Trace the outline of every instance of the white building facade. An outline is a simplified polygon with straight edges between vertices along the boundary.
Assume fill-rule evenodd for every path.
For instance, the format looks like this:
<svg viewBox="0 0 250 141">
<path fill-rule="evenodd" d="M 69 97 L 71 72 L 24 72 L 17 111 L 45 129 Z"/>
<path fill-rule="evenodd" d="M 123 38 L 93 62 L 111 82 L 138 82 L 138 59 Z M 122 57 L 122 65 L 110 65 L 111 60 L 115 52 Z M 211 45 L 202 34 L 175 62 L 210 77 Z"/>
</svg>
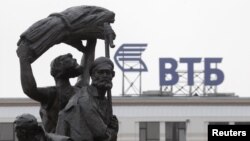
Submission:
<svg viewBox="0 0 250 141">
<path fill-rule="evenodd" d="M 157 97 L 147 96 L 143 96 L 139 97 L 113 97 L 113 111 L 119 120 L 119 133 L 118 140 L 121 141 L 207 141 L 207 128 L 208 124 L 250 124 L 250 98 L 228 97 L 167 97 L 161 96 Z M 25 113 L 30 113 L 37 117 L 40 122 L 39 109 L 40 105 L 36 102 L 29 99 L 0 99 L 0 141 L 10 141 L 15 140 L 13 128 L 13 122 L 16 116 Z"/>
</svg>

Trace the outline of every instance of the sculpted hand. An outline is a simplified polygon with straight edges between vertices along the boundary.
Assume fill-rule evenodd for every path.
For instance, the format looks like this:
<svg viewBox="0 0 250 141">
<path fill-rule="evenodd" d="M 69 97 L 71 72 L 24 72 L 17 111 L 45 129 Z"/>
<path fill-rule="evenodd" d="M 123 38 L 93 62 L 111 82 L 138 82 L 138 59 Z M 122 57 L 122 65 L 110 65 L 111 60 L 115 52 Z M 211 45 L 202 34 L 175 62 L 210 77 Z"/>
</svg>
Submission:
<svg viewBox="0 0 250 141">
<path fill-rule="evenodd" d="M 113 129 L 117 132 L 118 132 L 119 128 L 118 120 L 116 116 L 114 114 L 113 117 L 112 117 L 110 122 L 109 127 Z"/>
<path fill-rule="evenodd" d="M 24 61 L 24 60 L 29 62 L 30 64 L 31 62 L 31 60 L 33 55 L 32 51 L 29 47 L 22 45 L 18 46 L 18 47 L 16 51 L 17 55 L 19 58 L 19 59 Z"/>
<path fill-rule="evenodd" d="M 109 24 L 110 23 L 104 23 L 104 38 L 106 42 L 108 42 L 110 47 L 112 48 L 116 47 L 115 46 L 113 43 L 114 38 L 115 40 L 116 35 L 112 28 Z"/>
</svg>

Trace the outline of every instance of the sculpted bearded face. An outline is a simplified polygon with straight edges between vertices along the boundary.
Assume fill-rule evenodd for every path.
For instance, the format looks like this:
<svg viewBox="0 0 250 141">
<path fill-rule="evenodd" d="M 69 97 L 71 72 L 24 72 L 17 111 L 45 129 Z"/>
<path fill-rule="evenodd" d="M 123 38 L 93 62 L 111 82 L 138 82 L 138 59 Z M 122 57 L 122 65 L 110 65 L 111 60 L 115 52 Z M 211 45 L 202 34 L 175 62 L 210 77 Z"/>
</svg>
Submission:
<svg viewBox="0 0 250 141">
<path fill-rule="evenodd" d="M 112 88 L 112 80 L 115 74 L 115 72 L 113 70 L 114 66 L 111 60 L 107 58 L 103 57 L 96 59 L 92 65 L 90 69 L 90 73 L 92 80 L 92 85 L 99 89 L 108 90 Z"/>
<path fill-rule="evenodd" d="M 112 81 L 113 75 L 113 71 L 108 69 L 98 69 L 100 70 L 96 70 L 93 75 L 92 78 L 92 84 L 98 88 L 106 90 L 108 90 L 112 88 Z"/>
</svg>

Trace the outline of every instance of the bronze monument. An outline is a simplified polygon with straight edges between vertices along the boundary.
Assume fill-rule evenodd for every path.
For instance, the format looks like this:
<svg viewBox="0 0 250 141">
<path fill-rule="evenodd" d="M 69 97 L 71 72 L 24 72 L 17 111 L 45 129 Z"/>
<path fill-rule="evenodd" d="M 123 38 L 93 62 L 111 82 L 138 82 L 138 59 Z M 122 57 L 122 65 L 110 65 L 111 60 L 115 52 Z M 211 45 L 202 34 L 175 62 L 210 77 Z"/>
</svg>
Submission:
<svg viewBox="0 0 250 141">
<path fill-rule="evenodd" d="M 109 23 L 114 23 L 114 13 L 104 8 L 93 6 L 79 6 L 69 8 L 62 12 L 50 14 L 50 16 L 35 23 L 24 32 L 20 37 L 18 44 L 17 54 L 20 60 L 21 82 L 24 93 L 32 99 L 41 103 L 40 114 L 45 131 L 49 133 L 55 133 L 59 136 L 67 136 L 75 141 L 116 141 L 118 132 L 118 121 L 115 115 L 113 115 L 112 108 L 111 90 L 112 86 L 112 79 L 115 75 L 113 62 L 109 58 L 109 47 L 114 47 L 113 41 L 115 38 L 115 34 Z M 56 57 L 51 63 L 51 74 L 54 78 L 56 86 L 53 86 L 41 88 L 37 86 L 32 70 L 31 64 L 50 48 L 59 43 L 64 43 L 68 44 L 82 52 L 83 55 L 80 66 L 70 53 Z M 95 47 L 97 39 L 103 39 L 105 42 L 105 57 L 99 57 L 94 62 Z M 78 77 L 78 81 L 75 85 L 71 85 L 69 79 L 74 77 Z M 83 45 L 81 40 L 86 40 L 87 44 Z M 89 85 L 90 76 L 93 81 Z M 30 123 L 24 123 L 28 125 Z"/>
</svg>

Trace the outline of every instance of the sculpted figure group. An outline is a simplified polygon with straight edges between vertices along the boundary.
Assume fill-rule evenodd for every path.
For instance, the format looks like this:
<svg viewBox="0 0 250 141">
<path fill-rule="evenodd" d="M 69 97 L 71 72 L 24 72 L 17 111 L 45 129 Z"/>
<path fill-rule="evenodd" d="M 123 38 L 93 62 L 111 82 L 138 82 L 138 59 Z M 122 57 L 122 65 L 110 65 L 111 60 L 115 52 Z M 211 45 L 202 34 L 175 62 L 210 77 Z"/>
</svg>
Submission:
<svg viewBox="0 0 250 141">
<path fill-rule="evenodd" d="M 114 13 L 106 9 L 93 6 L 78 6 L 67 9 L 60 13 L 53 14 L 48 17 L 37 22 L 22 34 L 18 44 L 17 54 L 19 58 L 20 66 L 21 82 L 24 93 L 32 99 L 41 103 L 40 114 L 42 121 L 42 126 L 39 126 L 35 117 L 29 114 L 24 114 L 17 117 L 15 121 L 15 127 L 17 136 L 20 141 L 24 140 L 29 141 L 37 140 L 40 141 L 46 140 L 57 141 L 116 141 L 118 132 L 118 121 L 116 117 L 112 112 L 112 101 L 106 96 L 112 87 L 112 80 L 115 75 L 113 62 L 108 57 L 100 57 L 94 60 L 95 48 L 97 39 L 105 39 L 105 47 L 112 46 L 115 36 L 114 32 L 109 24 L 114 22 Z M 34 78 L 31 64 L 52 46 L 63 42 L 69 44 L 83 53 L 80 66 L 70 53 L 56 57 L 51 63 L 51 74 L 54 78 L 55 82 L 55 86 L 43 87 L 38 87 Z M 78 77 L 78 81 L 75 85 L 71 85 L 69 78 Z M 86 46 L 82 44 L 81 40 L 87 40 Z M 91 76 L 91 84 L 88 84 Z"/>
</svg>

